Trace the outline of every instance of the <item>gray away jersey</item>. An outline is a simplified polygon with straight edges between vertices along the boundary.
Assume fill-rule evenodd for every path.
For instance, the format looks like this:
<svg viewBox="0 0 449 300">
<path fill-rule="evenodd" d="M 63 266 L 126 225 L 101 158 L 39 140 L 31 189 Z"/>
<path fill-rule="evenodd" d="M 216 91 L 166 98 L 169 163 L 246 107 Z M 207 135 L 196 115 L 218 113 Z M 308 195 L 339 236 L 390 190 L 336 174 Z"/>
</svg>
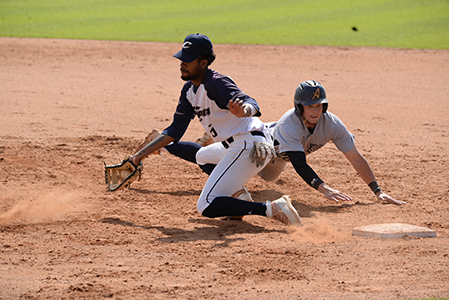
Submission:
<svg viewBox="0 0 449 300">
<path fill-rule="evenodd" d="M 307 127 L 300 117 L 295 113 L 295 109 L 293 108 L 284 114 L 274 127 L 270 128 L 270 132 L 274 139 L 276 151 L 280 157 L 289 160 L 285 152 L 292 151 L 302 151 L 307 155 L 323 147 L 327 142 L 332 141 L 341 152 L 346 153 L 350 151 L 354 146 L 354 136 L 347 129 L 343 122 L 335 115 L 329 112 L 323 113 L 311 135 Z"/>
</svg>

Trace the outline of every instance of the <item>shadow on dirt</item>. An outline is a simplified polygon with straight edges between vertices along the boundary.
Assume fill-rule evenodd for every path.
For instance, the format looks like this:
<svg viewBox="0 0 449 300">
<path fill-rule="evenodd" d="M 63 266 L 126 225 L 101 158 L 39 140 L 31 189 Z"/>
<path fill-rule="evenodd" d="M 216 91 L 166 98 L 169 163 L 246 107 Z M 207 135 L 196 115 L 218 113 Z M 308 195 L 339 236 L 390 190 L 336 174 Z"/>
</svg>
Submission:
<svg viewBox="0 0 449 300">
<path fill-rule="evenodd" d="M 363 203 L 357 202 L 349 204 L 345 203 L 346 204 L 339 204 L 323 206 L 317 206 L 309 205 L 297 202 L 298 201 L 293 201 L 293 206 L 297 209 L 299 216 L 305 218 L 314 216 L 314 212 L 327 213 L 344 213 L 350 211 L 353 207 L 358 206 L 365 206 L 374 205 L 374 203 Z"/>
<path fill-rule="evenodd" d="M 374 203 L 362 203 L 358 201 L 354 202 L 350 202 L 341 204 L 338 203 L 321 206 L 310 205 L 302 203 L 296 200 L 291 197 L 292 202 L 298 213 L 301 218 L 307 218 L 312 216 L 315 214 L 312 212 L 331 213 L 341 213 L 350 211 L 353 207 L 358 206 L 363 206 L 374 205 Z M 250 191 L 253 198 L 256 202 L 264 202 L 282 197 L 283 193 L 275 190 L 260 190 L 256 191 Z"/>
<path fill-rule="evenodd" d="M 180 228 L 167 228 L 159 226 L 145 226 L 137 225 L 131 222 L 125 221 L 118 218 L 105 218 L 100 220 L 100 222 L 115 225 L 133 227 L 137 227 L 145 229 L 155 229 L 167 236 L 165 236 L 155 240 L 167 243 L 202 241 L 212 240 L 219 242 L 213 246 L 216 247 L 227 247 L 233 242 L 245 240 L 247 238 L 241 237 L 231 237 L 240 234 L 251 234 L 276 232 L 281 233 L 286 233 L 286 229 L 280 230 L 266 229 L 265 227 L 256 225 L 244 221 L 225 221 L 217 219 L 189 219 L 188 223 L 196 223 L 202 226 L 200 227 L 196 227 L 192 230 L 188 230 Z"/>
<path fill-rule="evenodd" d="M 190 189 L 188 190 L 182 190 L 166 192 L 162 191 L 145 189 L 133 188 L 131 187 L 128 189 L 139 193 L 148 195 L 157 194 L 163 194 L 175 196 L 198 196 L 201 194 L 201 190 Z"/>
</svg>

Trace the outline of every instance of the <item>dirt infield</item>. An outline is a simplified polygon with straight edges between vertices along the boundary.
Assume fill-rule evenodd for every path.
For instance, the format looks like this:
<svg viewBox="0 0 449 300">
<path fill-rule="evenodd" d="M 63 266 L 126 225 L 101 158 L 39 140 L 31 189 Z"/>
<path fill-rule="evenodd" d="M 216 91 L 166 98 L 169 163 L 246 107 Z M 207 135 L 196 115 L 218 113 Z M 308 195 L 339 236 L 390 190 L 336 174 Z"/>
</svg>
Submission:
<svg viewBox="0 0 449 300">
<path fill-rule="evenodd" d="M 290 165 L 276 182 L 268 183 L 254 177 L 246 186 L 257 202 L 285 194 L 290 195 L 304 223 L 301 229 L 293 229 L 259 216 L 246 216 L 243 221 L 225 221 L 204 218 L 197 213 L 195 204 L 207 177 L 197 167 L 165 153 L 146 158 L 142 180 L 128 190 L 112 193 L 105 191 L 103 162 L 116 163 L 129 155 L 151 129 L 169 126 L 183 82 L 179 76 L 179 61 L 172 57 L 181 44 L 6 38 L 0 39 L 0 299 L 383 299 L 412 299 L 449 296 L 449 51 L 389 49 L 276 46 L 216 45 L 217 60 L 212 66 L 216 71 L 230 75 L 245 92 L 257 99 L 262 108 L 262 121 L 275 121 L 292 106 L 294 90 L 301 80 L 319 80 L 326 88 L 330 110 L 342 119 L 355 136 L 358 149 L 368 160 L 381 187 L 393 197 L 408 202 L 403 206 L 380 204 L 343 155 L 331 143 L 309 157 L 308 162 L 328 185 L 352 196 L 354 201 L 344 204 L 334 204 L 304 183 Z M 434 229 L 438 235 L 432 238 L 410 237 L 387 239 L 351 236 L 352 228 L 376 223 L 404 223 Z M 195 119 L 183 139 L 194 140 L 203 133 L 200 124 Z"/>
</svg>

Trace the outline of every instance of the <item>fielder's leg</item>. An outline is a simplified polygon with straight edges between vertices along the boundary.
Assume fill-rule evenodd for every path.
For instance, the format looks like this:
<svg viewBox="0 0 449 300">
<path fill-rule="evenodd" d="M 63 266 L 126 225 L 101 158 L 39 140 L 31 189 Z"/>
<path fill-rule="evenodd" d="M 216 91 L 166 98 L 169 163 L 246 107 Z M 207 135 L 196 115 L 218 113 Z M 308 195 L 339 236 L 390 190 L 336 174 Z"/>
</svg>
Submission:
<svg viewBox="0 0 449 300">
<path fill-rule="evenodd" d="M 209 177 L 198 201 L 197 207 L 199 212 L 207 217 L 238 216 L 251 214 L 266 215 L 266 204 L 262 203 L 246 201 L 230 197 L 234 193 L 242 187 L 250 179 L 268 163 L 258 167 L 252 162 L 249 154 L 254 140 L 262 141 L 266 138 L 259 136 L 250 136 L 248 139 L 236 138 L 227 150 Z"/>
</svg>

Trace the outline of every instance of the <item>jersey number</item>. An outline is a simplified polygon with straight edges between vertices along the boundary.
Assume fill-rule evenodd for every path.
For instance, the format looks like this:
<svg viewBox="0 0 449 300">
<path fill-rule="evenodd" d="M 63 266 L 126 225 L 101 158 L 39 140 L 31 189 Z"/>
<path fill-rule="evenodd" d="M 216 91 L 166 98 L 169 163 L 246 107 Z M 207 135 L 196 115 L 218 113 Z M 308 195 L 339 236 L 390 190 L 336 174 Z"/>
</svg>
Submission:
<svg viewBox="0 0 449 300">
<path fill-rule="evenodd" d="M 210 132 L 212 137 L 216 137 L 218 135 L 216 131 L 212 126 L 212 124 L 210 124 L 207 126 L 211 129 L 209 130 Z"/>
</svg>

